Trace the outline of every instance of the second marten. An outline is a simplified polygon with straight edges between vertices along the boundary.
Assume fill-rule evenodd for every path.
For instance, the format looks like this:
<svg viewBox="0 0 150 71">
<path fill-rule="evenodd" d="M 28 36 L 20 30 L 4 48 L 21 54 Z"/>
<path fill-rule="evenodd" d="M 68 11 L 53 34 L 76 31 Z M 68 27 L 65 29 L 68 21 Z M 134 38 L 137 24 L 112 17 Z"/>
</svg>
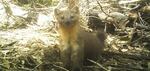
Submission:
<svg viewBox="0 0 150 71">
<path fill-rule="evenodd" d="M 60 35 L 60 42 L 61 56 L 63 63 L 64 67 L 69 70 L 72 71 L 82 71 L 83 64 L 84 65 L 88 65 L 87 59 L 96 60 L 99 55 L 103 52 L 104 44 L 104 33 L 102 33 L 96 34 L 85 31 L 84 29 L 80 27 L 80 19 L 79 10 L 77 6 L 76 6 L 72 8 L 55 9 L 54 11 L 54 15 L 57 21 L 57 23 Z"/>
</svg>

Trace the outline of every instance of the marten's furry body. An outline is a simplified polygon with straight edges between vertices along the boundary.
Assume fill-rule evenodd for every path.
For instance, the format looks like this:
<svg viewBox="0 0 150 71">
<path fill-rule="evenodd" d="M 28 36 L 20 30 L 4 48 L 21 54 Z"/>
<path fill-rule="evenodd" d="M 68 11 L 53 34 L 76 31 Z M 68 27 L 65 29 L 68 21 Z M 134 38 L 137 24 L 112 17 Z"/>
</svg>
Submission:
<svg viewBox="0 0 150 71">
<path fill-rule="evenodd" d="M 101 35 L 93 34 L 86 31 L 80 27 L 80 21 L 79 23 L 80 18 L 79 11 L 78 7 L 75 7 L 71 9 L 69 8 L 59 9 L 55 9 L 54 13 L 58 24 L 59 34 L 60 32 L 60 41 L 61 45 L 60 48 L 62 53 L 61 54 L 62 58 L 65 68 L 66 68 L 72 71 L 82 71 L 82 68 L 83 64 L 87 65 L 87 59 L 91 59 L 93 60 L 97 59 L 97 58 L 103 50 L 104 44 L 104 37 L 103 39 L 99 39 L 99 38 Z M 104 34 L 102 34 L 102 36 L 103 38 Z"/>
</svg>

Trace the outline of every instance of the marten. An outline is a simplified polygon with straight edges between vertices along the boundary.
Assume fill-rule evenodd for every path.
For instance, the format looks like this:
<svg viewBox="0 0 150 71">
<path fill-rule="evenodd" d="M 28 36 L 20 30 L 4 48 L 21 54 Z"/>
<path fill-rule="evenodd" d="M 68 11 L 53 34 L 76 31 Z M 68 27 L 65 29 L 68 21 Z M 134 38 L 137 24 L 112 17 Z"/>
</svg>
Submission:
<svg viewBox="0 0 150 71">
<path fill-rule="evenodd" d="M 103 51 L 104 46 L 105 48 L 104 41 L 105 41 L 104 37 L 104 33 L 92 33 L 85 30 L 80 26 L 80 19 L 79 8 L 76 6 L 72 8 L 65 7 L 67 8 L 57 9 L 57 7 L 54 11 L 54 15 L 56 19 L 59 31 L 58 29 L 58 31 L 60 35 L 60 42 L 61 56 L 63 64 L 65 68 L 71 71 L 83 71 L 83 65 L 87 65 L 91 63 L 87 61 L 89 60 L 87 59 L 96 60 L 98 58 Z"/>
</svg>

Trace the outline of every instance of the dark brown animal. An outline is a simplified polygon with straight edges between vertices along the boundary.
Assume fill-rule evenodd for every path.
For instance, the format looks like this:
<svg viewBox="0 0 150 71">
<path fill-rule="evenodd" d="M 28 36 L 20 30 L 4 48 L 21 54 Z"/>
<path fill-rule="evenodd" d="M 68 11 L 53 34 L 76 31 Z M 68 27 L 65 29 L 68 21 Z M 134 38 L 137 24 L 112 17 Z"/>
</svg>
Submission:
<svg viewBox="0 0 150 71">
<path fill-rule="evenodd" d="M 87 62 L 87 58 L 88 59 L 96 60 L 99 55 L 100 57 L 101 52 L 102 52 L 105 45 L 104 44 L 104 33 L 97 34 L 95 33 L 91 33 L 86 31 L 82 28 L 80 26 L 80 18 L 79 11 L 78 7 L 74 7 L 74 8 L 55 9 L 54 14 L 57 21 L 59 31 L 60 35 L 60 42 L 61 46 L 60 47 L 61 51 L 61 55 L 63 63 L 65 68 L 70 70 L 73 71 L 82 71 L 83 64 L 84 65 L 91 64 Z"/>
</svg>

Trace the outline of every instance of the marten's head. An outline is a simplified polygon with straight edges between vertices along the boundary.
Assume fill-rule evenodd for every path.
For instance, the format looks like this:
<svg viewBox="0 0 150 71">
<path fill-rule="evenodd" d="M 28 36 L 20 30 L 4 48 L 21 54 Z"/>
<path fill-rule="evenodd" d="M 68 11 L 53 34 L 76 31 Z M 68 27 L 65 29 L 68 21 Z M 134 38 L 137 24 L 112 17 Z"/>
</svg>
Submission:
<svg viewBox="0 0 150 71">
<path fill-rule="evenodd" d="M 79 18 L 79 11 L 78 7 L 73 7 L 75 8 L 69 9 L 70 8 L 56 9 L 54 10 L 54 14 L 56 19 L 59 24 L 59 26 L 64 27 L 68 27 L 69 28 L 73 27 L 78 24 Z"/>
</svg>

